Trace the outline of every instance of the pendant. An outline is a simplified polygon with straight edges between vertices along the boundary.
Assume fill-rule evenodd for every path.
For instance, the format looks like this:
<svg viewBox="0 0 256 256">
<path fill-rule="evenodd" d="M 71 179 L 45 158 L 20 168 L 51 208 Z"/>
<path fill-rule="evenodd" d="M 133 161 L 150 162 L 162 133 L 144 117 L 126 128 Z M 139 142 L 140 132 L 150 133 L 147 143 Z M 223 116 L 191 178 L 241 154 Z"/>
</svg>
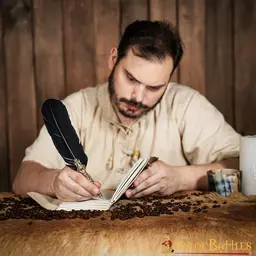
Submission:
<svg viewBox="0 0 256 256">
<path fill-rule="evenodd" d="M 138 161 L 141 155 L 140 151 L 137 149 L 136 149 L 133 154 L 131 159 L 130 164 L 132 166 Z"/>
<path fill-rule="evenodd" d="M 141 155 L 139 150 L 137 148 L 134 152 L 133 157 L 135 161 L 139 160 L 140 156 Z"/>
<path fill-rule="evenodd" d="M 111 154 L 110 157 L 109 157 L 105 167 L 106 167 L 107 170 L 112 170 L 113 168 L 113 157 Z"/>
</svg>

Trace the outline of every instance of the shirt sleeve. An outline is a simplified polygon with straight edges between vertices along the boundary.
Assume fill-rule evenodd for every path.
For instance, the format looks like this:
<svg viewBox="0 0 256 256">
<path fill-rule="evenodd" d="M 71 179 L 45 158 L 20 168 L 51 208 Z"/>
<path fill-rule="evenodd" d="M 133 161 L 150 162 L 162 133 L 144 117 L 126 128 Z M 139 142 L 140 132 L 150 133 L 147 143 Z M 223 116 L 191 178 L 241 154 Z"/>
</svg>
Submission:
<svg viewBox="0 0 256 256">
<path fill-rule="evenodd" d="M 41 164 L 43 166 L 50 169 L 62 169 L 65 165 L 64 161 L 60 155 L 55 147 L 49 134 L 45 126 L 45 124 L 41 129 L 39 135 L 33 143 L 33 144 L 26 148 L 25 152 L 25 156 L 21 162 L 28 161 L 34 161 Z M 62 101 L 66 107 L 72 124 L 78 135 L 79 135 L 79 114 L 81 103 L 81 93 L 77 92 L 69 96 Z"/>
<path fill-rule="evenodd" d="M 239 156 L 239 149 L 240 135 L 225 121 L 224 117 L 204 96 L 197 92 L 194 93 L 186 107 L 182 121 L 182 144 L 185 156 L 190 164 L 205 164 L 220 161 L 226 158 Z"/>
</svg>

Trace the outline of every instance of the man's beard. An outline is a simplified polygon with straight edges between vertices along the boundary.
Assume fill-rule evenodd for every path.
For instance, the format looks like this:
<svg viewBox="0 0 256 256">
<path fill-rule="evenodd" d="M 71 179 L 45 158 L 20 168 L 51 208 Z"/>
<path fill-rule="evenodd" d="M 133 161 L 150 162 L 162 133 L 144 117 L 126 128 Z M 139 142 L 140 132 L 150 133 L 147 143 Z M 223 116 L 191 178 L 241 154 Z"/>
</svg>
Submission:
<svg viewBox="0 0 256 256">
<path fill-rule="evenodd" d="M 108 88 L 111 102 L 112 102 L 113 106 L 115 106 L 119 112 L 121 114 L 125 117 L 131 119 L 136 119 L 142 117 L 142 116 L 147 114 L 150 110 L 154 109 L 156 106 L 161 100 L 164 94 L 164 92 L 158 101 L 152 106 L 151 107 L 146 105 L 142 104 L 142 102 L 138 102 L 134 99 L 118 98 L 118 97 L 115 90 L 114 81 L 114 74 L 116 66 L 117 65 L 115 65 L 108 79 L 109 84 Z M 122 109 L 121 104 L 122 102 L 127 104 L 136 108 L 136 111 Z"/>
</svg>

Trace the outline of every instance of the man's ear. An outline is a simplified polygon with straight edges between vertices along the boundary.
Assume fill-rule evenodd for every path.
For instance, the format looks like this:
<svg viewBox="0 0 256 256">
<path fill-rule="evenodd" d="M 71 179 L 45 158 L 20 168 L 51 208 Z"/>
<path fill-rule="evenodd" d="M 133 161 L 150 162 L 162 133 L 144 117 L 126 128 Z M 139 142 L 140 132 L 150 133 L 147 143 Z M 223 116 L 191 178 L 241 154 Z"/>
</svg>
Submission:
<svg viewBox="0 0 256 256">
<path fill-rule="evenodd" d="M 118 51 L 116 47 L 115 47 L 111 49 L 108 63 L 109 67 L 110 70 L 112 71 L 118 58 Z"/>
</svg>

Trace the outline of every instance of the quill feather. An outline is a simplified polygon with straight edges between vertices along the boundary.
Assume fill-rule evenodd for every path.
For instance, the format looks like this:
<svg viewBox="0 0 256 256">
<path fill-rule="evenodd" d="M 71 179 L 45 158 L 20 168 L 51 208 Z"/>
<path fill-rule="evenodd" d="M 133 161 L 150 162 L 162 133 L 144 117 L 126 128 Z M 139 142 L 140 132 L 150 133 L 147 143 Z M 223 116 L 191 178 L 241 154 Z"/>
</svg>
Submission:
<svg viewBox="0 0 256 256">
<path fill-rule="evenodd" d="M 79 167 L 77 166 L 78 160 L 86 167 L 87 166 L 88 158 L 84 151 L 76 132 L 74 128 L 71 123 L 67 110 L 65 106 L 61 101 L 54 99 L 48 99 L 43 103 L 41 111 L 43 116 L 45 125 L 52 140 L 57 150 L 62 157 L 66 164 L 66 165 L 75 170 Z"/>
</svg>

